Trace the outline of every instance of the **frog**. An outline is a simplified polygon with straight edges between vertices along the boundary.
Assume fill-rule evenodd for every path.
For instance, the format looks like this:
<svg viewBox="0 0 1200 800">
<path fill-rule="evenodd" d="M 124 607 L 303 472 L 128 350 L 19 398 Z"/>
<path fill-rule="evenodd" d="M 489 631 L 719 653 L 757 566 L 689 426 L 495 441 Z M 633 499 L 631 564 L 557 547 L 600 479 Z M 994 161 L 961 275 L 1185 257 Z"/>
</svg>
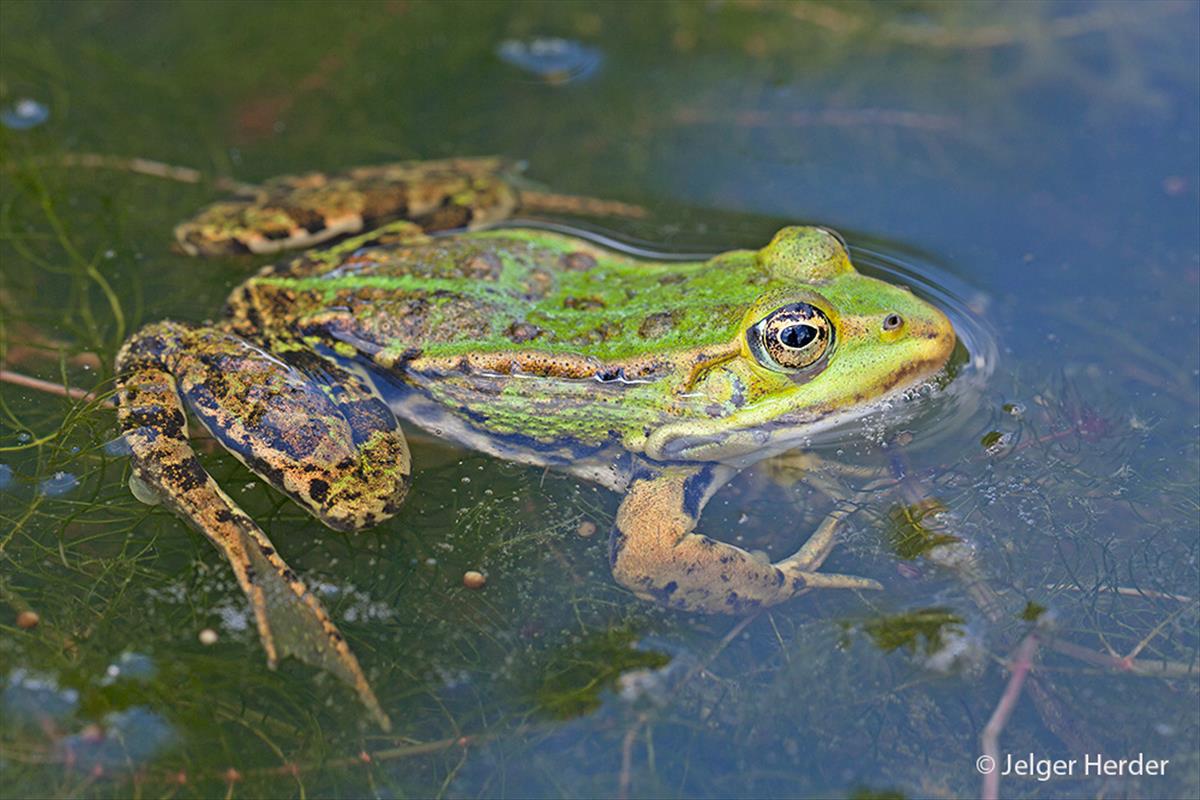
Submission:
<svg viewBox="0 0 1200 800">
<path fill-rule="evenodd" d="M 445 231 L 421 216 L 387 222 L 380 227 L 270 264 L 233 289 L 217 322 L 150 322 L 128 339 L 117 354 L 118 420 L 131 454 L 130 486 L 139 499 L 162 504 L 212 542 L 228 561 L 250 605 L 269 667 L 288 655 L 333 673 L 351 686 L 381 728 L 391 725 L 354 653 L 322 604 L 264 531 L 210 475 L 191 443 L 188 415 L 255 474 L 334 531 L 353 532 L 379 526 L 400 513 L 413 476 L 405 426 L 504 461 L 561 470 L 620 496 L 607 546 L 613 578 L 639 598 L 689 612 L 745 614 L 818 589 L 880 590 L 876 580 L 822 571 L 849 507 L 839 504 L 794 554 L 773 562 L 700 528 L 703 508 L 737 473 L 763 459 L 795 449 L 822 431 L 846 425 L 936 377 L 955 348 L 956 334 L 946 315 L 907 289 L 858 272 L 843 237 L 822 226 L 785 226 L 765 246 L 686 261 L 635 257 L 593 238 L 530 224 L 457 225 Z"/>
</svg>

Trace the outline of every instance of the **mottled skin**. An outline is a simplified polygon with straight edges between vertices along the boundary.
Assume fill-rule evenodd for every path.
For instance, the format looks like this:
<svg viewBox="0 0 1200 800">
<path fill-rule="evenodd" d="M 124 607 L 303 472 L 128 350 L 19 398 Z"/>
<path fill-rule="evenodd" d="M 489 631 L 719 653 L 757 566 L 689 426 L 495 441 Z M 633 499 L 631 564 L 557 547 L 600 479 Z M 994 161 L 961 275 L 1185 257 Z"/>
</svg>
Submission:
<svg viewBox="0 0 1200 800">
<path fill-rule="evenodd" d="M 879 400 L 920 382 L 942 368 L 955 343 L 953 328 L 941 313 L 906 290 L 857 274 L 839 237 L 819 228 L 785 228 L 762 250 L 733 251 L 699 263 L 639 262 L 579 239 L 535 229 L 510 228 L 427 237 L 417 226 L 403 222 L 263 270 L 233 291 L 222 323 L 203 327 L 167 322 L 144 327 L 118 355 L 121 422 L 132 446 L 135 478 L 224 550 L 252 602 L 269 659 L 291 653 L 349 680 L 383 725 L 385 718 L 357 663 L 330 620 L 260 530 L 208 476 L 187 443 L 185 408 L 249 467 L 334 529 L 357 531 L 394 515 L 408 486 L 411 465 L 397 418 L 501 458 L 561 468 L 624 493 L 609 545 L 614 576 L 640 596 L 690 611 L 735 612 L 777 603 L 814 587 L 877 588 L 872 580 L 816 572 L 834 544 L 835 526 L 849 509 L 840 505 L 796 554 L 773 564 L 695 530 L 704 504 L 739 468 L 797 445 L 799 438 L 869 411 Z"/>
<path fill-rule="evenodd" d="M 644 209 L 624 203 L 544 193 L 517 186 L 514 163 L 493 157 L 401 162 L 356 168 L 335 175 L 317 172 L 272 178 L 259 186 L 244 186 L 236 197 L 210 205 L 192 219 L 175 228 L 177 244 L 191 255 L 218 256 L 249 253 L 264 254 L 309 246 L 369 230 L 402 218 L 417 223 L 426 231 L 478 228 L 509 217 L 517 211 L 552 211 L 586 215 L 644 217 Z"/>
</svg>

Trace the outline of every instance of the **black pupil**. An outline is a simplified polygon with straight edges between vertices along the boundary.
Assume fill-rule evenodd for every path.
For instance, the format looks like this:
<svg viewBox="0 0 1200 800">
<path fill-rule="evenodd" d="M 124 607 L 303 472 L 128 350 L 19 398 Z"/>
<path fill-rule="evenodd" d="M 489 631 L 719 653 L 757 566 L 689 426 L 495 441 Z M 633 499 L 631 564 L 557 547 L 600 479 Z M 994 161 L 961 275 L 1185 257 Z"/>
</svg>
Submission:
<svg viewBox="0 0 1200 800">
<path fill-rule="evenodd" d="M 813 341 L 817 336 L 817 331 L 814 327 L 807 325 L 795 325 L 783 329 L 779 334 L 779 339 L 782 344 L 789 348 L 796 349 L 802 348 Z"/>
</svg>

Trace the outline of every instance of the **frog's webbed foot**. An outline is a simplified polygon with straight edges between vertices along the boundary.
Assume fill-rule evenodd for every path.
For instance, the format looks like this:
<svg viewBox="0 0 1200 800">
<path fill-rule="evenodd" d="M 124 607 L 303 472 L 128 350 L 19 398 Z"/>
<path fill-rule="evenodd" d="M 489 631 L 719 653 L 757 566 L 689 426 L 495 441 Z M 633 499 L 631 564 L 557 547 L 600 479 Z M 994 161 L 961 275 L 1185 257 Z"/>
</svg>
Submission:
<svg viewBox="0 0 1200 800">
<path fill-rule="evenodd" d="M 870 579 L 822 573 L 817 571 L 836 543 L 836 527 L 854 508 L 848 503 L 839 504 L 797 553 L 771 564 L 738 547 L 694 532 L 701 509 L 731 472 L 722 467 L 707 465 L 693 467 L 672 467 L 634 479 L 619 510 L 610 545 L 610 556 L 615 578 L 640 596 L 682 609 L 710 612 L 739 613 L 756 607 L 776 604 L 813 588 L 881 589 L 881 585 Z"/>
<path fill-rule="evenodd" d="M 886 470 L 875 467 L 860 467 L 824 457 L 811 451 L 793 450 L 769 458 L 756 465 L 755 470 L 777 485 L 787 487 L 801 481 L 808 483 L 826 495 L 836 499 L 846 496 L 848 492 L 841 484 L 841 479 L 875 480 L 888 475 Z"/>
<path fill-rule="evenodd" d="M 349 531 L 380 521 L 395 511 L 407 490 L 409 470 L 408 449 L 389 409 L 359 380 L 318 359 L 301 371 L 255 345 L 219 329 L 190 327 L 168 322 L 145 327 L 126 344 L 116 360 L 121 390 L 118 416 L 132 451 L 133 476 L 146 488 L 211 540 L 229 561 L 254 610 L 258 631 L 272 668 L 280 657 L 291 655 L 333 673 L 354 687 L 365 705 L 385 729 L 390 725 L 352 652 L 319 601 L 285 563 L 261 529 L 221 490 L 199 461 L 188 440 L 184 399 L 214 436 L 257 473 L 333 527 Z"/>
</svg>

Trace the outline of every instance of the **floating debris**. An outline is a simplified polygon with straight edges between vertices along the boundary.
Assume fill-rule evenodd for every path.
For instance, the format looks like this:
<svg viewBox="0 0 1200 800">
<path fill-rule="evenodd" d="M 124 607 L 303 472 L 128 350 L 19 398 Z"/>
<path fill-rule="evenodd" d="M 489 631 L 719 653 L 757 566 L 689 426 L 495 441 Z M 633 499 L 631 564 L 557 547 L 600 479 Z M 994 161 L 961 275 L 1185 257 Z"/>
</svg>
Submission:
<svg viewBox="0 0 1200 800">
<path fill-rule="evenodd" d="M 480 571 L 471 570 L 464 573 L 463 578 L 463 584 L 466 588 L 474 590 L 482 589 L 486 584 L 486 578 Z"/>
<path fill-rule="evenodd" d="M 54 678 L 27 671 L 21 667 L 11 671 L 6 685 L 0 696 L 0 708 L 5 719 L 13 721 L 22 720 L 34 722 L 63 719 L 74 713 L 79 703 L 79 694 L 74 688 L 61 689 Z"/>
<path fill-rule="evenodd" d="M 547 654 L 547 661 L 531 675 L 537 684 L 534 694 L 536 706 L 541 712 L 560 720 L 581 716 L 600 708 L 604 691 L 615 691 L 628 702 L 639 702 L 645 698 L 655 705 L 670 674 L 662 670 L 672 662 L 672 656 L 656 649 L 654 644 L 640 645 L 631 630 L 598 630 Z M 633 677 L 622 684 L 622 675 L 634 673 Z"/>
<path fill-rule="evenodd" d="M 40 622 L 40 617 L 35 611 L 29 610 L 24 610 L 19 612 L 16 618 L 16 623 L 17 627 L 23 630 L 30 630 L 36 627 Z"/>
<path fill-rule="evenodd" d="M 599 49 L 587 46 L 573 40 L 558 38 L 536 38 L 526 41 L 510 39 L 502 42 L 496 47 L 496 54 L 503 61 L 535 75 L 548 84 L 559 85 L 588 78 L 598 70 L 605 58 Z"/>
<path fill-rule="evenodd" d="M 205 628 L 200 631 L 198 635 L 198 640 L 202 645 L 209 646 L 216 644 L 219 639 L 218 633 L 213 628 Z"/>
<path fill-rule="evenodd" d="M 965 619 L 948 609 L 935 607 L 891 615 L 881 615 L 862 624 L 862 629 L 879 649 L 889 653 L 900 648 L 929 658 L 945 647 L 947 641 L 960 636 L 964 631 Z"/>
<path fill-rule="evenodd" d="M 0 464 L 0 490 L 8 488 L 12 483 L 14 474 L 13 469 L 8 464 Z"/>
<path fill-rule="evenodd" d="M 47 106 L 35 100 L 28 98 L 22 98 L 0 111 L 0 121 L 5 127 L 16 130 L 27 130 L 42 124 L 49 118 L 49 110 Z"/>
<path fill-rule="evenodd" d="M 594 535 L 597 531 L 597 524 L 589 520 L 585 520 L 580 522 L 577 528 L 577 535 L 583 538 L 588 538 Z"/>
<path fill-rule="evenodd" d="M 230 604 L 224 604 L 214 609 L 216 613 L 220 618 L 224 629 L 231 632 L 239 632 L 249 630 L 251 625 L 246 609 Z"/>
<path fill-rule="evenodd" d="M 986 654 L 981 638 L 965 628 L 948 626 L 942 632 L 940 644 L 937 648 L 927 653 L 923 663 L 926 668 L 943 674 L 950 674 L 961 671 L 971 672 L 980 667 Z"/>
<path fill-rule="evenodd" d="M 148 681 L 154 678 L 157 673 L 157 667 L 150 657 L 142 654 L 130 652 L 123 652 L 117 660 L 106 668 L 105 676 L 101 681 L 101 685 L 108 686 L 113 684 L 120 680 Z"/>
<path fill-rule="evenodd" d="M 105 770 L 120 768 L 128 769 L 145 763 L 163 750 L 175 740 L 175 732 L 168 722 L 160 715 L 143 706 L 135 706 L 105 715 L 100 725 L 90 724 L 77 733 L 66 737 L 59 742 L 57 748 L 63 761 L 77 770 L 95 775 L 103 774 Z"/>
<path fill-rule="evenodd" d="M 659 667 L 634 669 L 620 674 L 616 684 L 617 694 L 621 700 L 631 705 L 648 706 L 663 708 L 670 701 L 671 693 L 688 669 L 688 663 L 680 660 L 674 660 Z"/>
<path fill-rule="evenodd" d="M 999 431 L 992 430 L 987 433 L 980 439 L 980 443 L 983 447 L 988 455 L 993 456 L 998 456 L 1007 453 L 1011 448 L 1015 442 L 1015 436 L 1011 433 L 1003 433 Z"/>
<path fill-rule="evenodd" d="M 945 531 L 945 525 L 940 523 L 939 517 L 946 513 L 946 508 L 939 500 L 929 498 L 910 505 L 898 505 L 891 508 L 888 513 L 888 535 L 894 550 L 899 557 L 906 560 L 912 560 L 924 555 L 928 555 L 933 549 L 961 542 L 960 538 Z"/>
<path fill-rule="evenodd" d="M 79 480 L 74 474 L 63 471 L 58 471 L 48 478 L 42 481 L 39 485 L 39 492 L 47 496 L 60 496 L 67 493 L 76 488 L 79 484 Z"/>
</svg>

